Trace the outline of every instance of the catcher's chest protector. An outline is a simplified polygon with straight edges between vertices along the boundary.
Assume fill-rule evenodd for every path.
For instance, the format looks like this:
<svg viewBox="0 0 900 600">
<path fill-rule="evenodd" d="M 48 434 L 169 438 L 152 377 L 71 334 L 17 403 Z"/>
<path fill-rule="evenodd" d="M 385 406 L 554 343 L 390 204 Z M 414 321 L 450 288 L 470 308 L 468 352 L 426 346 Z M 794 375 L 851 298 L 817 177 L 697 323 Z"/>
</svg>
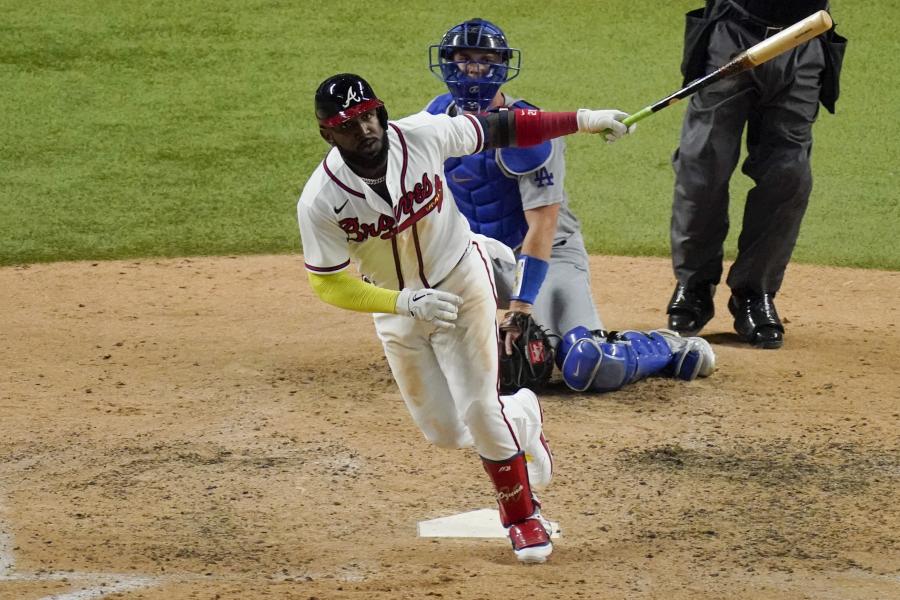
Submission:
<svg viewBox="0 0 900 600">
<path fill-rule="evenodd" d="M 468 221 L 472 231 L 500 241 L 513 249 L 520 246 L 528 229 L 527 222 L 524 215 L 517 177 L 506 172 L 498 163 L 496 150 L 489 150 L 478 154 L 451 158 L 445 161 L 446 182 L 452 193 L 458 207 Z M 430 114 L 446 114 L 454 100 L 450 94 L 444 94 L 436 98 L 425 108 Z M 534 108 L 521 101 L 512 105 L 517 108 Z"/>
<path fill-rule="evenodd" d="M 506 176 L 497 163 L 495 150 L 459 158 L 451 158 L 446 161 L 445 166 L 447 181 L 459 209 L 468 220 L 473 231 L 498 240 L 512 248 L 516 248 L 521 245 L 528 228 L 524 214 L 518 187 L 518 179 Z"/>
</svg>

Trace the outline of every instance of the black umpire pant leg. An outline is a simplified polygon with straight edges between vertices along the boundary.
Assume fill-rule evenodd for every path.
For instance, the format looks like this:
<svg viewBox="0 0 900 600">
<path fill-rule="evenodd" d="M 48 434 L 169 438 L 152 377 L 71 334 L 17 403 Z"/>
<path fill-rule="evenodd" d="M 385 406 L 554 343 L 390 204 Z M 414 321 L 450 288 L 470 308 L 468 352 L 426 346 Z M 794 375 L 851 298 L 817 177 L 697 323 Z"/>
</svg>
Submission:
<svg viewBox="0 0 900 600">
<path fill-rule="evenodd" d="M 748 193 L 744 209 L 742 229 L 738 242 L 738 254 L 728 276 L 727 283 L 732 290 L 775 294 L 780 290 L 786 270 L 797 240 L 812 188 L 810 157 L 812 145 L 812 126 L 817 117 L 821 74 L 824 64 L 824 54 L 818 39 L 757 68 L 752 74 L 764 96 L 750 113 L 747 138 L 748 156 L 743 165 L 743 172 L 756 183 Z"/>
<path fill-rule="evenodd" d="M 674 275 L 678 281 L 689 286 L 719 282 L 722 274 L 723 245 L 729 229 L 729 183 L 740 156 L 742 134 L 755 93 L 746 74 L 742 73 L 720 81 L 694 94 L 685 113 L 679 145 L 673 156 L 675 179 L 670 236 Z M 725 32 L 715 31 L 710 49 L 710 62 L 726 61 L 728 53 L 733 51 L 733 43 L 716 42 Z"/>
</svg>

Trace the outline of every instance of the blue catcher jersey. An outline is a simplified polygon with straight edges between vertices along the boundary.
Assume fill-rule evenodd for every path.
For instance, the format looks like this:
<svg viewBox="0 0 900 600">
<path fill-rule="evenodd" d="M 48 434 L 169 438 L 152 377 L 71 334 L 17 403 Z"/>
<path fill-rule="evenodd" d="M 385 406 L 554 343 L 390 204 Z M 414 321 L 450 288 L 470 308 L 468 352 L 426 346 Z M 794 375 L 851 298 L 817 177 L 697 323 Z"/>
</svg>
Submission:
<svg viewBox="0 0 900 600">
<path fill-rule="evenodd" d="M 488 150 L 477 154 L 448 159 L 445 164 L 446 179 L 459 209 L 468 220 L 473 231 L 498 240 L 514 249 L 520 246 L 528 229 L 524 214 L 517 176 L 536 170 L 546 163 L 552 151 L 552 143 L 548 141 L 541 144 L 525 148 L 510 148 Z M 430 114 L 442 114 L 448 111 L 453 103 L 453 97 L 448 93 L 437 97 L 425 108 Z M 519 99 L 509 106 L 512 108 L 537 108 Z"/>
</svg>

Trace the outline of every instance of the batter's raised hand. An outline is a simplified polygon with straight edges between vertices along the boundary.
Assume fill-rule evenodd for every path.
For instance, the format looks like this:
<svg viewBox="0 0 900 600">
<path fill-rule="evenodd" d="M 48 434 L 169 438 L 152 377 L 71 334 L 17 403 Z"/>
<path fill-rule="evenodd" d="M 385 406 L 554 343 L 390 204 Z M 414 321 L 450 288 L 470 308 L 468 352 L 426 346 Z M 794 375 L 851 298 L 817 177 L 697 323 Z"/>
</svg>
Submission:
<svg viewBox="0 0 900 600">
<path fill-rule="evenodd" d="M 456 326 L 452 323 L 457 319 L 458 308 L 463 302 L 462 298 L 453 294 L 439 290 L 427 288 L 418 290 L 402 290 L 397 300 L 396 309 L 397 314 L 407 314 L 418 320 L 429 322 L 443 329 L 451 329 Z"/>
<path fill-rule="evenodd" d="M 636 125 L 628 127 L 621 122 L 628 114 L 618 110 L 599 110 L 579 109 L 576 116 L 579 131 L 582 132 L 603 134 L 607 142 L 611 143 L 616 141 L 625 135 L 631 133 L 635 130 Z"/>
</svg>

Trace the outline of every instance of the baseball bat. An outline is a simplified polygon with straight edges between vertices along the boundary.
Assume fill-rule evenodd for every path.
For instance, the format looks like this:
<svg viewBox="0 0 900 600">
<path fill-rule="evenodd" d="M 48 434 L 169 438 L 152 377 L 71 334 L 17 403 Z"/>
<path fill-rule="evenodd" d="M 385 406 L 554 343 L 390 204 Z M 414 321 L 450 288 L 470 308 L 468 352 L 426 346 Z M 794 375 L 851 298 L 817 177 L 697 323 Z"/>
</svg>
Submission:
<svg viewBox="0 0 900 600">
<path fill-rule="evenodd" d="M 826 10 L 820 10 L 774 35 L 758 43 L 739 54 L 729 62 L 710 73 L 691 82 L 687 86 L 625 118 L 622 122 L 629 126 L 689 96 L 702 88 L 722 79 L 753 68 L 829 30 L 834 23 Z"/>
</svg>

